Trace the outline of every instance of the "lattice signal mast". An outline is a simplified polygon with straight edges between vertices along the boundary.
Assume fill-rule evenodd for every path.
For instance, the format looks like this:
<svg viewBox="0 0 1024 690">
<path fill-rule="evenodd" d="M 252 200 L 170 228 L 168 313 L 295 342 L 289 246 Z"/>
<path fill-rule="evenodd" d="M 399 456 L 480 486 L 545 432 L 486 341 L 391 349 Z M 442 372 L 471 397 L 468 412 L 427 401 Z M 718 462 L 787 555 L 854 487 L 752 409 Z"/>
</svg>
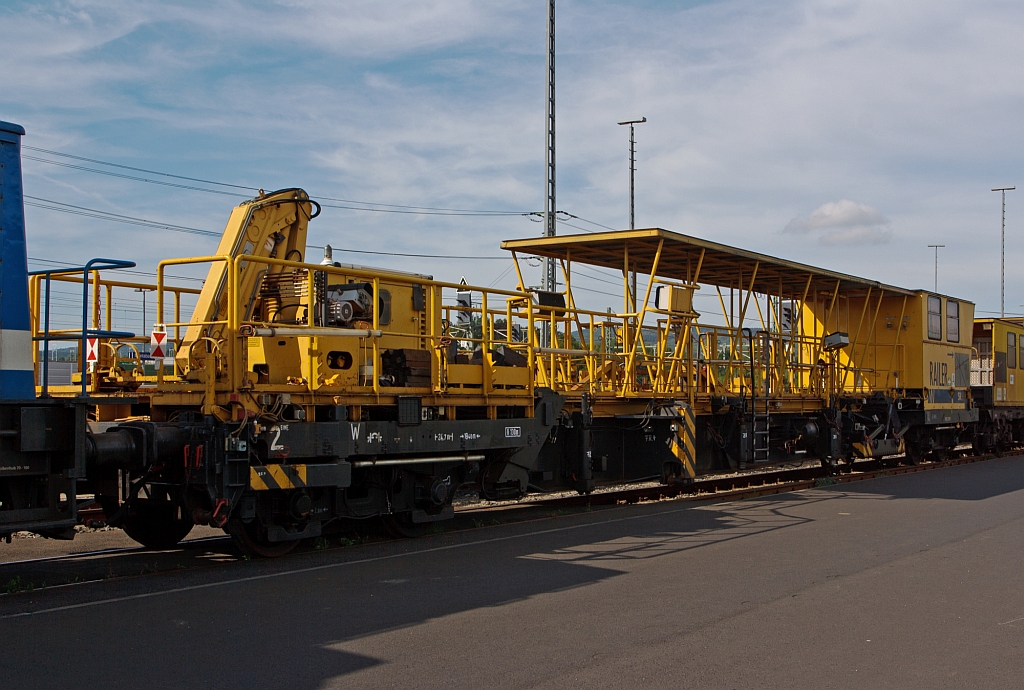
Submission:
<svg viewBox="0 0 1024 690">
<path fill-rule="evenodd" d="M 546 141 L 546 168 L 547 172 L 545 222 L 545 236 L 556 236 L 556 169 L 555 146 L 555 0 L 548 0 L 548 42 L 547 65 L 548 84 L 547 90 Z M 544 262 L 544 290 L 551 292 L 556 290 L 556 266 L 554 258 L 546 258 Z"/>
</svg>

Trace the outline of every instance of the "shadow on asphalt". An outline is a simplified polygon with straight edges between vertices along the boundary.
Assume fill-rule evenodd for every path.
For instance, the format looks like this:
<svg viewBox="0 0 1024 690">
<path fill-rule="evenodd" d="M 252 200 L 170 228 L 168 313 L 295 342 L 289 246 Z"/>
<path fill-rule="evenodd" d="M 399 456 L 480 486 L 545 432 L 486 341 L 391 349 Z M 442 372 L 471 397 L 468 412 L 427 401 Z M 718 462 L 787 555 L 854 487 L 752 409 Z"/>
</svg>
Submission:
<svg viewBox="0 0 1024 690">
<path fill-rule="evenodd" d="M 14 581 L 22 588 L 32 587 L 37 588 L 79 582 L 89 582 L 119 577 L 128 577 L 214 566 L 239 561 L 239 554 L 228 537 L 221 539 L 213 539 L 182 543 L 178 548 L 163 550 L 152 550 L 142 547 L 127 549 L 116 549 L 111 552 L 83 553 L 57 558 L 0 563 L 0 592 L 13 587 Z"/>
<path fill-rule="evenodd" d="M 134 687 L 143 678 L 148 688 L 172 687 L 283 688 L 307 690 L 386 661 L 341 649 L 345 642 L 473 610 L 484 609 L 609 580 L 621 574 L 622 562 L 657 558 L 813 522 L 801 509 L 842 496 L 871 500 L 938 498 L 974 501 L 1024 489 L 1024 464 L 1008 461 L 993 462 L 837 486 L 826 491 L 786 494 L 719 505 L 689 505 L 667 502 L 605 510 L 554 520 L 339 550 L 306 553 L 277 561 L 238 562 L 221 568 L 101 584 L 86 592 L 48 593 L 22 607 L 30 611 L 96 599 L 144 596 L 19 618 L 0 618 L 0 637 L 5 640 L 5 654 L 0 657 L 0 676 L 10 688 L 97 687 Z M 451 648 L 452 659 L 475 653 L 472 648 Z M 61 652 L 53 655 L 54 635 L 59 629 Z M 13 609 L 0 602 L 0 613 Z M 213 586 L 210 582 L 236 580 Z"/>
<path fill-rule="evenodd" d="M 53 682 L 92 687 L 132 687 L 117 678 L 175 679 L 173 683 L 146 682 L 148 687 L 286 687 L 292 690 L 314 690 L 328 681 L 386 662 L 343 649 L 343 643 L 468 611 L 490 608 L 605 581 L 623 573 L 615 564 L 626 560 L 651 559 L 810 522 L 787 511 L 828 499 L 787 494 L 766 499 L 700 507 L 668 502 L 573 516 L 562 520 L 513 525 L 420 540 L 369 545 L 363 548 L 307 553 L 283 560 L 241 562 L 220 569 L 106 583 L 110 598 L 188 586 L 188 580 L 240 578 L 248 581 L 0 621 L 6 651 L 0 662 L 2 677 L 14 679 L 13 687 L 53 688 Z M 43 644 L 56 626 L 71 633 L 56 661 Z M 119 650 L 116 666 L 101 664 L 96 645 L 101 638 L 103 649 Z M 44 663 L 48 666 L 47 683 L 30 672 Z M 451 649 L 453 655 L 473 654 L 472 649 Z M 57 601 L 41 602 L 32 608 L 60 605 Z"/>
<path fill-rule="evenodd" d="M 586 585 L 617 575 L 614 570 L 519 558 L 518 549 L 503 548 L 492 557 L 482 557 L 479 549 L 464 549 L 336 567 L 278 577 L 17 618 L 0 619 L 0 635 L 6 642 L 0 665 L 4 688 L 133 687 L 144 678 L 146 688 L 172 687 L 281 688 L 300 690 L 319 688 L 325 681 L 382 663 L 376 659 L 330 647 L 336 643 L 472 609 L 485 608 Z M 292 560 L 291 570 L 343 560 L 335 553 L 315 553 Z M 233 577 L 255 576 L 266 564 L 251 562 L 230 568 Z M 51 653 L 56 629 L 61 630 L 60 655 Z M 183 583 L 158 576 L 163 587 L 180 587 Z M 395 545 L 373 551 L 395 551 Z M 409 678 L 409 687 L 416 687 L 416 678 Z"/>
<path fill-rule="evenodd" d="M 853 482 L 843 485 L 839 490 L 849 494 L 871 494 L 896 499 L 940 499 L 970 501 L 983 500 L 1024 489 L 1024 457 L 1017 456 L 1008 458 L 1000 458 L 977 463 L 884 478 L 884 484 L 877 481 Z"/>
</svg>

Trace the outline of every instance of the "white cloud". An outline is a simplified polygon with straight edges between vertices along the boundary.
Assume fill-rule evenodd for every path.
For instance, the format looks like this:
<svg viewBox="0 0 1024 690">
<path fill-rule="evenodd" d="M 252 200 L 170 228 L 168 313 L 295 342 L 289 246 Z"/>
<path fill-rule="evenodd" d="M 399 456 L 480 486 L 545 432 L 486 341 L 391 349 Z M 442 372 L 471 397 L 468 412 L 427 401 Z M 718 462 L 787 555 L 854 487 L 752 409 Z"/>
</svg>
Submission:
<svg viewBox="0 0 1024 690">
<path fill-rule="evenodd" d="M 827 202 L 807 215 L 794 218 L 783 229 L 783 233 L 806 235 L 816 234 L 820 243 L 827 246 L 846 245 L 880 244 L 889 242 L 893 236 L 888 220 L 875 208 L 862 203 L 844 199 L 834 202 Z"/>
<path fill-rule="evenodd" d="M 859 226 L 839 229 L 826 232 L 819 237 L 819 242 L 826 246 L 849 245 L 873 245 L 889 243 L 893 236 L 892 231 L 886 227 Z"/>
<path fill-rule="evenodd" d="M 944 242 L 958 281 L 976 281 L 959 294 L 998 306 L 999 204 L 989 187 L 1018 183 L 1024 140 L 1013 136 L 1024 100 L 1024 4 L 993 0 L 964 3 L 918 0 L 733 0 L 685 3 L 558 0 L 558 191 L 560 208 L 610 226 L 625 227 L 628 217 L 627 132 L 614 123 L 630 115 L 649 118 L 637 131 L 637 226 L 659 226 L 893 283 L 931 284 L 933 267 L 924 245 Z M 15 0 L 0 4 L 0 69 L 5 75 L 0 117 L 26 125 L 31 145 L 147 168 L 265 187 L 299 185 L 340 198 L 443 207 L 533 210 L 543 206 L 544 4 L 519 0 L 265 1 L 211 0 Z M 460 247 L 459 253 L 495 254 L 498 239 L 538 233 L 538 227 L 522 218 L 456 218 L 326 211 L 310 230 L 318 239 L 364 249 Z M 36 195 L 168 222 L 218 229 L 233 200 L 90 175 L 29 161 L 25 173 Z M 105 253 L 148 261 L 191 252 L 158 234 L 35 210 L 29 242 L 40 255 L 58 240 L 69 261 Z M 488 283 L 491 264 L 465 265 L 397 259 L 394 267 Z M 1024 264 L 1021 208 L 1008 198 L 1007 266 Z M 1007 271 L 1007 291 L 1024 294 L 1024 272 Z M 883 255 L 872 247 L 884 241 L 892 245 Z M 791 220 L 795 208 L 812 212 Z"/>
</svg>

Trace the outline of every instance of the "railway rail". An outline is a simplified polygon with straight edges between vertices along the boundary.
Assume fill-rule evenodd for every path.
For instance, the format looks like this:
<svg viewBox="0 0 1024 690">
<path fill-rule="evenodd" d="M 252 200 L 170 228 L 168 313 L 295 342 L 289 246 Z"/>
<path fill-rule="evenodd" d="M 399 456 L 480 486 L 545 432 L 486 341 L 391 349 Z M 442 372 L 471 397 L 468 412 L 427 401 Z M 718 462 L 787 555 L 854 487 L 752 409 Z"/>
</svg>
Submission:
<svg viewBox="0 0 1024 690">
<path fill-rule="evenodd" d="M 875 459 L 859 461 L 838 474 L 820 466 L 804 466 L 797 468 L 782 468 L 698 479 L 690 483 L 622 488 L 618 487 L 585 495 L 569 494 L 503 505 L 466 508 L 460 512 L 487 512 L 515 506 L 588 507 L 628 504 L 660 500 L 734 500 L 865 480 L 877 477 L 904 474 L 984 461 L 1010 455 L 1017 451 L 974 455 L 966 454 L 945 460 L 924 462 L 914 465 L 891 465 L 888 459 Z"/>
<path fill-rule="evenodd" d="M 745 498 L 754 495 L 765 495 L 814 487 L 823 479 L 832 480 L 827 483 L 844 483 L 885 476 L 971 463 L 1004 456 L 1000 452 L 980 455 L 964 455 L 944 461 L 932 461 L 915 465 L 894 465 L 900 458 L 861 460 L 837 473 L 819 465 L 805 463 L 798 467 L 782 467 L 701 478 L 688 483 L 661 484 L 653 480 L 641 486 L 634 486 L 637 482 L 626 485 L 604 487 L 588 494 L 573 492 L 559 492 L 553 496 L 536 495 L 526 500 L 490 502 L 486 505 L 466 504 L 455 508 L 456 514 L 468 514 L 478 512 L 499 512 L 516 508 L 604 506 L 645 501 L 688 498 L 701 499 L 713 496 Z M 102 508 L 95 502 L 79 509 L 79 523 L 86 526 L 104 526 Z"/>
<path fill-rule="evenodd" d="M 581 510 L 606 509 L 618 506 L 661 501 L 734 501 L 866 480 L 877 477 L 906 474 L 980 462 L 1013 455 L 1016 451 L 978 455 L 967 454 L 945 460 L 927 462 L 916 465 L 893 466 L 878 460 L 862 461 L 837 476 L 822 467 L 806 466 L 705 478 L 686 485 L 623 486 L 597 491 L 588 495 L 561 495 L 535 498 L 531 500 L 480 505 L 469 504 L 457 508 L 455 518 L 440 531 L 462 530 L 578 514 Z M 111 548 L 35 558 L 26 558 L 0 563 L 0 597 L 35 589 L 74 585 L 205 567 L 243 560 L 229 536 L 191 538 L 170 549 L 155 551 L 142 546 Z M 375 542 L 391 538 L 385 530 L 377 530 L 371 538 L 310 540 L 297 554 L 313 551 L 331 551 L 362 543 Z"/>
</svg>

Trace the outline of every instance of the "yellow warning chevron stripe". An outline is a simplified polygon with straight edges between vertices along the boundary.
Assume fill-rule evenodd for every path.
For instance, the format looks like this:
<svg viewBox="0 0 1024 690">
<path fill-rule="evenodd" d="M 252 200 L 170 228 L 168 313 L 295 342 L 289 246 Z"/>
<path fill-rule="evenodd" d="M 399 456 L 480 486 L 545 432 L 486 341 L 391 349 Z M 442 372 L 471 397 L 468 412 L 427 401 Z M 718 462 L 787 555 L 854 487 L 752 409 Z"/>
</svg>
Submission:
<svg viewBox="0 0 1024 690">
<path fill-rule="evenodd" d="M 668 445 L 670 450 L 675 457 L 680 460 L 689 479 L 693 479 L 696 475 L 692 460 L 692 446 L 688 450 L 685 445 L 680 443 L 677 435 L 669 437 Z"/>
<path fill-rule="evenodd" d="M 680 460 L 686 473 L 687 478 L 692 479 L 696 477 L 695 466 L 696 455 L 695 450 L 695 419 L 692 409 L 687 405 L 677 405 L 676 410 L 681 420 L 676 426 L 675 434 L 668 439 L 668 447 L 675 457 Z"/>
<path fill-rule="evenodd" d="M 250 467 L 250 487 L 254 490 L 268 490 L 269 488 L 263 478 L 263 476 L 267 473 L 259 471 L 265 468 Z"/>
<path fill-rule="evenodd" d="M 288 465 L 272 464 L 263 466 L 254 466 L 250 468 L 250 487 L 254 490 L 292 489 L 301 488 L 306 485 L 307 469 L 306 465 Z"/>
</svg>

